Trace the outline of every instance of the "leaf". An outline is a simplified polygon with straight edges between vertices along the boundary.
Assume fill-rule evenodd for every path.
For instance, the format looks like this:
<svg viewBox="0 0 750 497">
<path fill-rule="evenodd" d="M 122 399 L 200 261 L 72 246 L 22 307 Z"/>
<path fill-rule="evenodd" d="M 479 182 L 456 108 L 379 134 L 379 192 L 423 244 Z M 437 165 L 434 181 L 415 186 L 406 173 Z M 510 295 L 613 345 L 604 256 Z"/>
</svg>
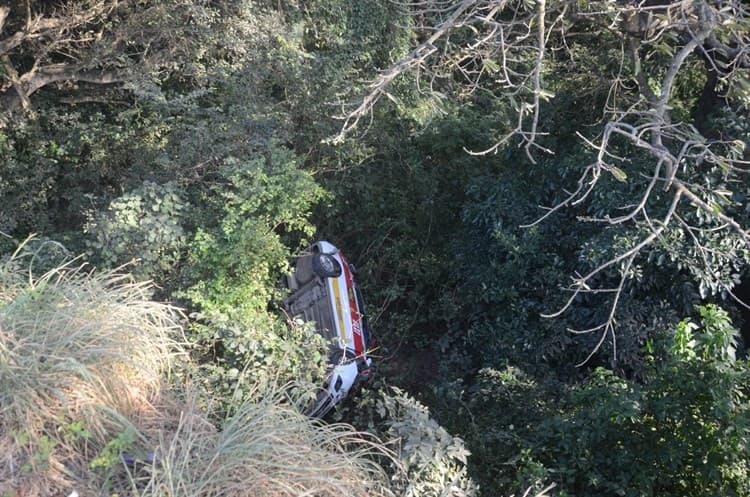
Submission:
<svg viewBox="0 0 750 497">
<path fill-rule="evenodd" d="M 396 104 L 397 106 L 401 106 L 402 104 L 402 102 L 395 96 L 388 92 L 384 92 L 385 96 L 390 100 Z"/>
<path fill-rule="evenodd" d="M 484 59 L 482 62 L 484 68 L 489 71 L 495 73 L 500 71 L 500 67 L 498 63 L 491 59 Z"/>
<path fill-rule="evenodd" d="M 539 92 L 539 96 L 542 100 L 547 101 L 548 101 L 555 97 L 555 96 L 554 92 L 549 91 L 545 90 L 540 90 Z"/>
<path fill-rule="evenodd" d="M 627 174 L 621 169 L 615 166 L 612 166 L 609 170 L 615 178 L 616 179 L 621 182 L 625 182 L 627 179 Z"/>
</svg>

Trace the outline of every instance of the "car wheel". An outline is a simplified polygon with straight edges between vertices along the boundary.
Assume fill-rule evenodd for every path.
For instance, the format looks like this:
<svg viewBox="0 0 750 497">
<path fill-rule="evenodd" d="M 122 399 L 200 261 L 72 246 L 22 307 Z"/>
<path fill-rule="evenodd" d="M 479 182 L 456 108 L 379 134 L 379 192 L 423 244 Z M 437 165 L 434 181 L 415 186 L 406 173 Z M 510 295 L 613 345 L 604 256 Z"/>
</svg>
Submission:
<svg viewBox="0 0 750 497">
<path fill-rule="evenodd" d="M 313 255 L 312 262 L 312 269 L 315 274 L 321 277 L 327 278 L 340 276 L 342 272 L 341 265 L 331 254 L 317 253 Z"/>
</svg>

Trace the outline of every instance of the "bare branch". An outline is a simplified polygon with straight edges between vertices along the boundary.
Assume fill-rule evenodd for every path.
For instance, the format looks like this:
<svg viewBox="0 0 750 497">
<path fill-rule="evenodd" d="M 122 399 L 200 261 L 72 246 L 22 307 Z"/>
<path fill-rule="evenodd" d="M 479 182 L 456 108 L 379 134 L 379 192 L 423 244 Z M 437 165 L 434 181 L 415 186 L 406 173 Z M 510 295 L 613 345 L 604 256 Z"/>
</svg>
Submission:
<svg viewBox="0 0 750 497">
<path fill-rule="evenodd" d="M 9 95 L 0 95 L 1 108 L 7 113 L 12 112 L 20 106 L 24 109 L 28 109 L 30 104 L 29 97 L 40 89 L 55 83 L 67 81 L 72 82 L 84 82 L 93 84 L 106 85 L 123 82 L 128 79 L 128 74 L 122 71 L 112 70 L 85 70 L 78 66 L 63 64 L 56 64 L 40 68 L 32 73 L 27 73 L 20 77 L 13 76 L 13 86 L 17 93 Z M 11 67 L 4 58 L 2 61 L 6 68 Z M 11 75 L 16 73 L 11 71 Z"/>
<path fill-rule="evenodd" d="M 34 16 L 28 11 L 24 28 L 17 31 L 4 40 L 0 40 L 0 55 L 8 54 L 27 40 L 36 40 L 47 37 L 54 39 L 59 36 L 61 32 L 65 31 L 69 32 L 96 19 L 113 7 L 117 2 L 112 1 L 111 4 L 100 2 L 83 6 L 79 9 L 70 9 L 66 12 L 60 10 L 59 15 L 50 17 Z M 6 17 L 10 10 L 6 8 Z"/>
<path fill-rule="evenodd" d="M 711 206 L 694 193 L 683 183 L 681 182 L 675 184 L 675 190 L 689 199 L 692 203 L 700 208 L 709 215 L 714 216 L 728 225 L 738 234 L 750 249 L 750 235 L 747 230 L 742 227 L 736 220 L 720 211 L 718 211 Z"/>
<path fill-rule="evenodd" d="M 577 364 L 576 367 L 580 367 L 588 363 L 591 359 L 601 348 L 607 336 L 611 336 L 613 345 L 613 356 L 616 357 L 617 348 L 616 344 L 615 321 L 615 316 L 617 311 L 620 298 L 632 264 L 638 253 L 635 253 L 626 259 L 625 267 L 622 269 L 619 284 L 614 293 L 614 297 L 610 305 L 610 311 L 607 320 L 603 323 L 595 327 L 588 330 L 578 331 L 571 329 L 567 331 L 578 334 L 587 333 L 591 333 L 599 330 L 603 330 L 597 343 L 584 360 Z"/>
<path fill-rule="evenodd" d="M 750 16 L 745 3 L 731 0 L 679 0 L 654 2 L 580 2 L 568 12 L 569 2 L 561 0 L 537 0 L 532 4 L 518 0 L 480 0 L 453 2 L 442 0 L 418 0 L 400 3 L 420 19 L 439 19 L 435 27 L 420 25 L 427 39 L 370 84 L 369 91 L 350 112 L 344 112 L 343 125 L 335 140 L 339 140 L 356 127 L 360 117 L 369 114 L 395 78 L 409 71 L 417 72 L 419 91 L 436 92 L 437 85 L 454 88 L 460 97 L 483 90 L 507 101 L 516 114 L 506 123 L 498 123 L 500 138 L 485 149 L 465 152 L 477 156 L 495 153 L 515 139 L 533 164 L 535 149 L 548 152 L 543 139 L 542 105 L 552 96 L 545 87 L 545 70 L 554 66 L 556 53 L 567 53 L 573 58 L 571 25 L 582 23 L 581 33 L 591 36 L 591 27 L 618 36 L 621 60 L 611 82 L 602 114 L 604 118 L 597 136 L 588 138 L 577 132 L 583 144 L 591 149 L 593 158 L 585 163 L 574 188 L 553 205 L 545 207 L 542 215 L 522 227 L 536 226 L 563 208 L 582 205 L 609 174 L 628 188 L 628 200 L 591 220 L 614 226 L 639 225 L 649 231 L 629 249 L 610 258 L 582 276 L 575 275 L 569 289 L 572 295 L 561 308 L 545 317 L 559 316 L 571 307 L 579 294 L 609 293 L 611 298 L 608 317 L 602 324 L 576 333 L 603 333 L 584 363 L 590 360 L 609 336 L 616 348 L 615 317 L 625 283 L 636 257 L 660 238 L 671 223 L 682 227 L 677 210 L 687 208 L 684 198 L 750 247 L 750 234 L 738 221 L 704 200 L 717 193 L 690 181 L 719 165 L 727 176 L 747 172 L 746 154 L 730 143 L 707 139 L 690 123 L 672 122 L 676 82 L 697 57 L 702 57 L 728 92 L 734 88 L 748 103 L 747 70 L 750 66 Z M 616 289 L 595 287 L 601 276 L 619 267 L 619 284 Z M 649 210 L 660 208 L 659 221 L 654 221 Z M 699 250 L 706 250 L 697 236 L 691 241 Z M 704 256 L 703 263 L 708 266 L 712 258 Z"/>
<path fill-rule="evenodd" d="M 541 74 L 545 55 L 546 39 L 546 29 L 545 25 L 546 7 L 546 0 L 538 0 L 538 24 L 537 33 L 538 37 L 537 46 L 537 57 L 535 66 L 533 70 L 533 116 L 531 124 L 530 137 L 524 146 L 527 156 L 533 164 L 535 161 L 531 153 L 530 148 L 534 142 L 537 132 L 540 108 L 540 97 L 542 93 Z"/>
<path fill-rule="evenodd" d="M 4 25 L 8 15 L 10 11 L 9 7 L 4 6 L 0 6 L 0 35 L 4 29 Z"/>
<path fill-rule="evenodd" d="M 395 78 L 412 70 L 418 76 L 417 85 L 420 90 L 432 95 L 443 95 L 434 87 L 438 82 L 450 86 L 452 81 L 461 78 L 465 84 L 458 86 L 459 95 L 468 95 L 480 89 L 487 80 L 504 87 L 517 109 L 517 122 L 514 128 L 502 136 L 490 148 L 480 151 L 466 151 L 475 155 L 484 155 L 494 151 L 514 137 L 519 137 L 528 157 L 534 161 L 533 149 L 552 154 L 551 150 L 538 143 L 537 138 L 546 134 L 539 130 L 540 109 L 543 101 L 553 95 L 544 89 L 542 79 L 546 54 L 545 48 L 553 27 L 562 23 L 567 11 L 567 2 L 554 2 L 554 13 L 547 8 L 547 0 L 536 0 L 533 10 L 521 1 L 465 0 L 459 3 L 426 0 L 399 3 L 417 18 L 441 17 L 436 27 L 419 27 L 432 33 L 429 37 L 372 82 L 367 93 L 352 110 L 343 110 L 341 131 L 329 141 L 339 142 L 355 128 L 362 117 L 370 113 Z M 474 40 L 455 39 L 451 36 L 462 29 L 471 31 L 475 36 Z M 547 16 L 551 16 L 552 22 L 548 24 Z M 428 82 L 423 88 L 421 80 Z"/>
<path fill-rule="evenodd" d="M 27 95 L 30 95 L 42 88 L 53 83 L 63 81 L 69 81 L 84 82 L 96 84 L 110 84 L 122 82 L 126 80 L 125 74 L 119 71 L 113 70 L 86 70 L 81 67 L 67 64 L 56 64 L 43 67 L 32 74 L 26 74 L 21 78 L 26 89 Z"/>
<path fill-rule="evenodd" d="M 643 249 L 653 243 L 669 225 L 672 217 L 676 215 L 676 211 L 683 192 L 677 191 L 672 198 L 672 202 L 665 216 L 657 227 L 650 223 L 651 233 L 640 242 L 625 252 L 604 262 L 582 277 L 575 278 L 573 283 L 570 287 L 573 293 L 566 303 L 556 312 L 551 314 L 543 314 L 543 317 L 558 317 L 569 309 L 578 295 L 582 293 L 601 293 L 602 289 L 592 289 L 589 284 L 594 278 L 611 266 L 624 262 L 624 266 L 620 271 L 619 286 L 613 291 L 605 290 L 614 294 L 607 319 L 603 322 L 596 326 L 585 330 L 568 329 L 568 331 L 577 334 L 587 334 L 602 330 L 597 343 L 584 360 L 576 366 L 582 366 L 588 363 L 591 359 L 601 348 L 607 336 L 611 336 L 613 345 L 613 356 L 616 356 L 616 333 L 615 329 L 616 315 L 625 283 L 629 277 L 629 272 L 633 262 Z M 644 209 L 642 214 L 647 215 Z"/>
<path fill-rule="evenodd" d="M 529 228 L 539 224 L 553 214 L 563 208 L 576 203 L 580 200 L 585 199 L 595 186 L 600 176 L 601 164 L 597 162 L 587 166 L 577 183 L 577 188 L 562 201 L 550 208 L 544 208 L 548 211 L 543 215 L 532 222 L 524 225 L 520 225 L 521 228 Z M 590 173 L 592 177 L 591 181 L 586 182 Z"/>
<path fill-rule="evenodd" d="M 355 128 L 363 116 L 369 114 L 374 106 L 383 95 L 387 94 L 387 89 L 396 78 L 405 73 L 422 65 L 427 58 L 437 51 L 436 42 L 454 28 L 462 14 L 475 4 L 477 0 L 463 0 L 445 21 L 434 32 L 429 38 L 414 49 L 405 57 L 391 67 L 370 84 L 370 91 L 356 109 L 346 114 L 341 130 L 337 136 L 333 138 L 332 142 L 337 143 L 343 140 L 347 134 Z"/>
<path fill-rule="evenodd" d="M 30 105 L 28 95 L 25 90 L 17 72 L 13 66 L 8 56 L 3 54 L 0 58 L 4 71 L 8 76 L 19 100 L 23 109 L 28 109 Z"/>
</svg>

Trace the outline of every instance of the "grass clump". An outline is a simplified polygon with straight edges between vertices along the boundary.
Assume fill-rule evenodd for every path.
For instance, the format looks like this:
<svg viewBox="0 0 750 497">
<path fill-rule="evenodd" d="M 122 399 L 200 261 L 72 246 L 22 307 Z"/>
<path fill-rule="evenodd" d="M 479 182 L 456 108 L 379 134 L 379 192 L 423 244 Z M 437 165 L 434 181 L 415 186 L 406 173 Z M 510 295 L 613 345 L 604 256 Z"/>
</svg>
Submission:
<svg viewBox="0 0 750 497">
<path fill-rule="evenodd" d="M 288 390 L 276 389 L 241 404 L 218 428 L 208 422 L 204 411 L 195 408 L 183 409 L 176 429 L 170 433 L 163 433 L 156 450 L 157 461 L 149 467 L 149 477 L 142 480 L 138 496 L 151 497 L 166 495 L 262 497 L 326 496 L 391 496 L 389 477 L 378 461 L 395 461 L 392 452 L 370 434 L 357 431 L 348 424 L 325 424 L 302 415 L 287 399 Z"/>
<path fill-rule="evenodd" d="M 149 300 L 149 284 L 134 282 L 127 276 L 110 272 L 101 273 L 87 272 L 80 266 L 63 265 L 36 277 L 29 268 L 27 254 L 20 250 L 0 264 L 0 451 L 4 455 L 0 464 L 0 495 L 51 495 L 59 493 L 90 477 L 90 461 L 102 455 L 122 433 L 135 431 L 128 427 L 129 421 L 155 415 L 153 402 L 159 397 L 163 381 L 176 355 L 180 354 L 178 314 L 175 308 Z"/>
<path fill-rule="evenodd" d="M 29 268 L 31 258 L 21 250 L 0 264 L 0 496 L 10 496 L 109 495 L 147 497 L 184 495 L 194 497 L 225 496 L 392 496 L 390 477 L 383 467 L 399 467 L 391 451 L 374 437 L 343 424 L 326 424 L 304 417 L 295 406 L 299 388 L 274 388 L 249 396 L 224 416 L 212 411 L 212 393 L 184 387 L 185 381 L 166 381 L 180 356 L 182 369 L 201 373 L 188 362 L 181 333 L 179 310 L 150 300 L 151 285 L 133 282 L 128 276 L 111 272 L 96 273 L 66 263 L 36 277 Z"/>
</svg>

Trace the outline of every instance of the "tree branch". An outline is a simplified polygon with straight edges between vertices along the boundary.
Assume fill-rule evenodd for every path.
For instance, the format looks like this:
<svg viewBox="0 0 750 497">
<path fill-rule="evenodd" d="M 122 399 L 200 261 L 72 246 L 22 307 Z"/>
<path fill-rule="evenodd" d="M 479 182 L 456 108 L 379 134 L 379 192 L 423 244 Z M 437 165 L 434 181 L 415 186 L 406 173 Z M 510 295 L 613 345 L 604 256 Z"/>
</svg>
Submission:
<svg viewBox="0 0 750 497">
<path fill-rule="evenodd" d="M 31 95 L 40 89 L 53 83 L 65 81 L 80 82 L 84 82 L 96 84 L 111 84 L 126 81 L 125 74 L 115 70 L 85 70 L 79 66 L 64 64 L 54 64 L 42 67 L 32 73 L 27 73 L 21 77 L 27 95 Z"/>
<path fill-rule="evenodd" d="M 465 151 L 476 156 L 495 152 L 516 136 L 533 163 L 532 147 L 542 148 L 535 139 L 544 134 L 540 124 L 540 110 L 547 95 L 543 88 L 544 70 L 556 61 L 555 54 L 567 48 L 571 30 L 561 21 L 580 22 L 588 29 L 597 20 L 622 41 L 620 66 L 603 109 L 604 118 L 599 137 L 588 139 L 578 132 L 585 145 L 592 148 L 595 158 L 584 167 L 575 188 L 526 227 L 540 223 L 561 208 L 582 204 L 609 173 L 627 186 L 628 200 L 614 212 L 592 219 L 614 225 L 639 224 L 649 231 L 630 248 L 599 265 L 583 276 L 575 275 L 569 288 L 574 294 L 562 308 L 546 317 L 558 316 L 571 307 L 576 296 L 582 293 L 614 293 L 607 321 L 585 332 L 603 331 L 587 362 L 610 335 L 615 340 L 615 316 L 629 272 L 638 255 L 659 238 L 670 223 L 680 226 L 677 209 L 686 210 L 688 201 L 721 225 L 718 230 L 732 231 L 750 248 L 750 234 L 732 217 L 718 210 L 700 197 L 712 186 L 687 182 L 690 177 L 706 176 L 706 167 L 720 166 L 728 177 L 741 172 L 742 154 L 731 150 L 732 144 L 709 140 L 688 123 L 672 123 L 673 92 L 695 53 L 705 58 L 729 91 L 736 90 L 744 102 L 750 101 L 745 68 L 750 66 L 750 16 L 744 2 L 732 0 L 683 0 L 610 2 L 602 1 L 575 3 L 584 11 L 566 15 L 567 0 L 479 0 L 456 2 L 437 0 L 416 0 L 402 3 L 419 19 L 439 18 L 430 37 L 374 80 L 367 94 L 352 111 L 343 115 L 344 123 L 335 140 L 341 140 L 376 103 L 396 77 L 410 70 L 419 70 L 417 85 L 426 80 L 431 85 L 441 77 L 448 86 L 458 82 L 457 95 L 464 96 L 483 89 L 506 100 L 515 113 L 509 124 L 500 122 L 501 138 L 484 151 Z M 601 276 L 619 267 L 621 283 L 614 289 L 593 288 Z M 653 222 L 647 210 L 659 205 L 661 223 Z M 633 171 L 635 180 L 629 180 L 625 168 L 642 168 Z M 601 61 L 597 61 L 591 70 L 600 71 Z M 689 241 L 699 244 L 699 237 L 692 237 Z M 548 40 L 560 40 L 556 47 Z M 671 202 L 664 206 L 662 196 Z M 628 67 L 627 54 L 633 66 Z"/>
<path fill-rule="evenodd" d="M 9 7 L 4 6 L 0 6 L 0 33 L 1 35 L 4 28 L 4 26 L 5 22 L 8 16 L 10 11 Z"/>
<path fill-rule="evenodd" d="M 26 92 L 16 70 L 13 66 L 8 56 L 3 54 L 0 59 L 5 72 L 8 76 L 11 82 L 13 88 L 20 101 L 20 104 L 24 110 L 29 109 L 30 103 Z"/>
<path fill-rule="evenodd" d="M 345 114 L 344 121 L 340 131 L 331 141 L 337 143 L 342 142 L 346 135 L 356 127 L 362 117 L 371 112 L 372 108 L 386 92 L 391 83 L 400 75 L 423 64 L 428 57 L 437 51 L 435 44 L 438 40 L 455 27 L 457 20 L 471 7 L 475 4 L 477 0 L 463 0 L 451 14 L 433 33 L 428 39 L 415 48 L 408 54 L 376 78 L 370 85 L 371 90 L 354 110 Z"/>
<path fill-rule="evenodd" d="M 4 115 L 4 121 L 20 108 L 28 109 L 30 104 L 29 97 L 41 89 L 52 84 L 62 82 L 82 82 L 100 85 L 109 85 L 123 82 L 128 80 L 128 75 L 125 71 L 113 70 L 104 70 L 84 69 L 79 66 L 63 64 L 56 64 L 45 66 L 20 76 L 13 77 L 13 93 L 0 94 L 0 115 Z M 5 67 L 9 67 L 5 57 L 2 61 Z"/>
</svg>

